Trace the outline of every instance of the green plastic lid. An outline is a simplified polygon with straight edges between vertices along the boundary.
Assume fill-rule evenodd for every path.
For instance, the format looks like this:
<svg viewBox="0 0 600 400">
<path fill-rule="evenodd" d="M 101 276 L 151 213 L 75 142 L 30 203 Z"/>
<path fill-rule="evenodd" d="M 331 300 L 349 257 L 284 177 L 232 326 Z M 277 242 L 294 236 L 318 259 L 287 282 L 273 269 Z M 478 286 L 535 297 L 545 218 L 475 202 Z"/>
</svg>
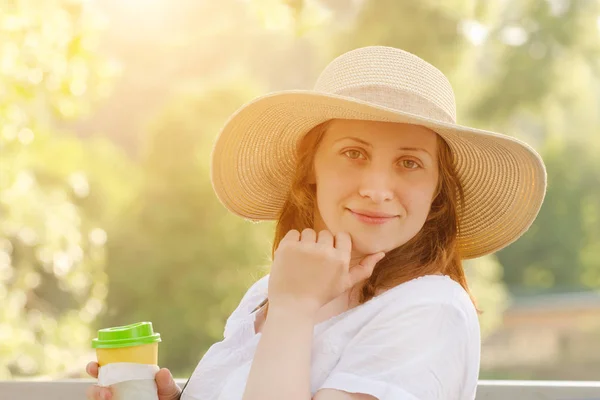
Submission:
<svg viewBox="0 0 600 400">
<path fill-rule="evenodd" d="M 139 322 L 129 325 L 102 329 L 98 331 L 98 337 L 92 340 L 92 348 L 118 348 L 135 346 L 160 342 L 161 340 L 159 333 L 154 333 L 151 322 Z"/>
</svg>

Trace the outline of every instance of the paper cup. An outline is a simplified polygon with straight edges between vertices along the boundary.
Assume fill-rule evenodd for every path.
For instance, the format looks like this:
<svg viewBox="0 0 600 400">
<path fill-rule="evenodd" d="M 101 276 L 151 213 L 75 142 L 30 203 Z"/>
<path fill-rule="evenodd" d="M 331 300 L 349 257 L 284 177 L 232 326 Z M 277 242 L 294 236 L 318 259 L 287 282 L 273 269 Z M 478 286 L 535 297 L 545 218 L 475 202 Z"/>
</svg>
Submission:
<svg viewBox="0 0 600 400">
<path fill-rule="evenodd" d="M 157 389 L 154 377 L 158 370 L 158 344 L 161 340 L 160 334 L 153 332 L 152 322 L 141 322 L 123 326 L 102 329 L 98 331 L 98 337 L 92 340 L 92 347 L 96 349 L 97 359 L 99 366 L 98 385 L 112 388 L 114 400 L 158 400 Z"/>
</svg>

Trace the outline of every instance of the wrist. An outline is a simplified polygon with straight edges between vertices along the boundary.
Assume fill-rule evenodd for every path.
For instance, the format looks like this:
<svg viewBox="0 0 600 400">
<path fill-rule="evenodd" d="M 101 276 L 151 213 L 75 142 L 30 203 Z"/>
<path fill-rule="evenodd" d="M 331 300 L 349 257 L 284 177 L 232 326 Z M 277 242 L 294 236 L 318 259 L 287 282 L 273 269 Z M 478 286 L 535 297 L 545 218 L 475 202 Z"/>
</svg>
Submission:
<svg viewBox="0 0 600 400">
<path fill-rule="evenodd" d="M 316 314 L 304 308 L 282 307 L 269 307 L 268 315 L 265 321 L 263 331 L 275 330 L 278 331 L 282 329 L 285 331 L 291 331 L 297 333 L 304 331 L 306 329 L 312 330 L 316 322 Z"/>
<path fill-rule="evenodd" d="M 308 318 L 315 318 L 320 307 L 316 301 L 305 299 L 286 299 L 275 301 L 269 300 L 269 315 L 274 314 L 286 316 L 287 315 L 291 315 L 300 316 Z"/>
</svg>

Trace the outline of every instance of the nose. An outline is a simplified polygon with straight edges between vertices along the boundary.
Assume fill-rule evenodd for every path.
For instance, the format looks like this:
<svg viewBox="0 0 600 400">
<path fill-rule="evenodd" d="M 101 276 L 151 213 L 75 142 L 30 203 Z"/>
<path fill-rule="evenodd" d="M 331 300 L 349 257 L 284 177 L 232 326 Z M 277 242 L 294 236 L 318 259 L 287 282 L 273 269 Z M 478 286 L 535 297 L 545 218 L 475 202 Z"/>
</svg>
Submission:
<svg viewBox="0 0 600 400">
<path fill-rule="evenodd" d="M 364 198 L 368 198 L 376 204 L 380 204 L 393 199 L 394 197 L 394 193 L 392 189 L 392 180 L 388 172 L 377 169 L 373 169 L 364 173 L 361 180 L 359 190 L 359 195 Z"/>
</svg>

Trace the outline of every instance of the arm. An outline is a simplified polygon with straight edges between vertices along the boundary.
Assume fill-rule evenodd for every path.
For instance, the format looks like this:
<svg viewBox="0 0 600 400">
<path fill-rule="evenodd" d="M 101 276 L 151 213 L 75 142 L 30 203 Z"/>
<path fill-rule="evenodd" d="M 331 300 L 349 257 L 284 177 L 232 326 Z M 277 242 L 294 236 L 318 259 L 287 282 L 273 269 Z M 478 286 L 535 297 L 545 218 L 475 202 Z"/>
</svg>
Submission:
<svg viewBox="0 0 600 400">
<path fill-rule="evenodd" d="M 271 305 L 254 358 L 244 394 L 243 400 L 307 400 L 311 399 L 310 384 L 310 369 L 313 331 L 316 312 L 305 307 L 296 306 L 282 307 Z"/>
<path fill-rule="evenodd" d="M 269 311 L 269 315 L 262 331 L 262 336 L 257 347 L 244 394 L 243 400 L 268 400 L 272 399 L 301 400 L 311 399 L 310 382 L 310 369 L 313 331 L 316 312 L 307 311 L 300 307 L 281 308 L 271 307 Z M 319 391 L 312 400 L 377 400 L 372 396 L 360 393 L 353 393 L 332 389 L 325 389 Z"/>
<path fill-rule="evenodd" d="M 358 265 L 350 267 L 352 245 L 350 235 L 344 232 L 336 234 L 334 247 L 334 238 L 329 231 L 321 231 L 318 235 L 311 229 L 305 229 L 301 233 L 293 229 L 283 238 L 274 254 L 274 259 L 269 278 L 269 296 L 270 310 L 256 350 L 244 392 L 243 400 L 311 400 L 310 372 L 313 334 L 317 311 L 324 305 L 370 276 L 376 263 L 384 256 L 383 252 L 370 255 L 362 259 Z"/>
</svg>

